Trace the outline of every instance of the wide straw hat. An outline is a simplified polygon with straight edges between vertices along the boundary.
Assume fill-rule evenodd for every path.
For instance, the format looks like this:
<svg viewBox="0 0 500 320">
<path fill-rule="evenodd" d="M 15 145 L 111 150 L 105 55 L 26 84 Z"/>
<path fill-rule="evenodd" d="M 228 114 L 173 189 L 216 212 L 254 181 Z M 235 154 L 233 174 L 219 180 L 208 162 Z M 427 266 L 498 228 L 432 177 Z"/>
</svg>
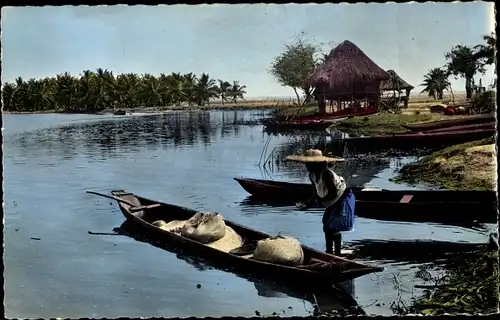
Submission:
<svg viewBox="0 0 500 320">
<path fill-rule="evenodd" d="M 342 158 L 332 157 L 328 157 L 324 156 L 321 150 L 315 149 L 309 149 L 302 155 L 291 155 L 286 157 L 285 160 L 304 163 L 317 163 L 328 162 L 326 163 L 335 162 L 339 162 L 346 161 Z"/>
</svg>

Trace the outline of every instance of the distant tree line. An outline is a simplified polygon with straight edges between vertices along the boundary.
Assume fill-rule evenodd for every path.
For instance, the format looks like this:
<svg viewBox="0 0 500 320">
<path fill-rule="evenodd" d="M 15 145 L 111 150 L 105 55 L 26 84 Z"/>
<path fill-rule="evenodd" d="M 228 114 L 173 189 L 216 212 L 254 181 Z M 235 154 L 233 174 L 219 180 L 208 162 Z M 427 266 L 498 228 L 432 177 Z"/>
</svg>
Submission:
<svg viewBox="0 0 500 320">
<path fill-rule="evenodd" d="M 59 110 L 67 112 L 77 112 L 94 113 L 107 108 L 124 108 L 153 107 L 194 105 L 199 106 L 209 105 L 211 99 L 221 99 L 222 103 L 229 101 L 235 103 L 240 99 L 244 99 L 246 85 L 240 85 L 238 81 L 231 82 L 220 80 L 211 79 L 209 75 L 204 73 L 198 77 L 192 73 L 185 74 L 173 73 L 168 75 L 160 74 L 158 78 L 150 74 L 139 75 L 132 73 L 115 75 L 110 71 L 99 68 L 94 72 L 86 69 L 79 77 L 75 77 L 66 72 L 57 76 L 25 81 L 21 78 L 17 78 L 14 83 L 5 83 L 2 87 L 3 110 L 21 112 Z"/>
</svg>

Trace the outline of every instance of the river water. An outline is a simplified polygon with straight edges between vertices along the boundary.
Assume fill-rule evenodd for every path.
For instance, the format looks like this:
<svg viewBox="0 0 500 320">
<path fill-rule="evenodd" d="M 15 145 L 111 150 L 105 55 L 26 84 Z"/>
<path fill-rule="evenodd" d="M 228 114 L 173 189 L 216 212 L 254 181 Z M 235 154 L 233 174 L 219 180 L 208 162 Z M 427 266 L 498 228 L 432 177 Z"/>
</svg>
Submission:
<svg viewBox="0 0 500 320">
<path fill-rule="evenodd" d="M 325 143 L 323 138 L 304 136 L 266 136 L 261 127 L 236 124 L 256 116 L 252 111 L 212 112 L 173 112 L 157 115 L 116 116 L 72 115 L 4 115 L 3 148 L 4 159 L 5 245 L 5 310 L 8 318 L 89 317 L 140 317 L 235 316 L 269 315 L 275 312 L 288 315 L 307 315 L 312 308 L 307 293 L 290 292 L 267 281 L 243 277 L 215 269 L 127 237 L 91 235 L 87 231 L 108 232 L 125 222 L 115 202 L 84 193 L 88 189 L 105 193 L 113 189 L 124 189 L 153 199 L 201 210 L 217 211 L 235 222 L 272 234 L 279 233 L 296 237 L 304 244 L 324 250 L 320 210 L 302 212 L 289 207 L 273 208 L 244 204 L 248 195 L 232 178 L 240 176 L 300 182 L 307 181 L 303 166 L 283 163 L 280 159 L 287 154 Z M 389 305 L 400 297 L 407 299 L 418 292 L 411 288 L 416 282 L 414 266 L 390 264 L 380 261 L 365 261 L 385 266 L 383 272 L 362 277 L 344 286 L 367 314 L 391 315 Z M 358 218 L 355 231 L 344 234 L 344 242 L 366 239 L 399 240 L 428 239 L 454 241 L 484 242 L 486 236 L 475 231 L 437 225 L 410 223 L 394 223 Z M 408 189 L 413 187 L 393 184 L 389 180 L 400 165 L 412 161 L 416 157 L 388 158 L 376 155 L 361 158 L 349 154 L 346 164 L 336 169 L 352 184 L 365 184 L 388 189 Z M 322 311 L 345 308 L 345 301 L 329 294 L 315 296 Z M 267 154 L 261 154 L 268 143 Z"/>
</svg>

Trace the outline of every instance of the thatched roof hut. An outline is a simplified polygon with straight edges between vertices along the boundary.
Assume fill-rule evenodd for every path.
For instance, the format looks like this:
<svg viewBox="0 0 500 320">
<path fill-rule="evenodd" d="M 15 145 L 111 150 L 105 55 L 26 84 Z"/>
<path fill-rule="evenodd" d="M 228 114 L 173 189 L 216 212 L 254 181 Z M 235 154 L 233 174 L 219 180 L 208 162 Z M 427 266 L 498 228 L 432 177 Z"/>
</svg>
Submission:
<svg viewBox="0 0 500 320">
<path fill-rule="evenodd" d="M 391 91 L 396 90 L 394 91 L 410 90 L 414 89 L 414 87 L 401 78 L 394 70 L 387 70 L 388 75 L 389 73 L 390 79 L 381 82 L 381 90 L 384 91 Z"/>
<path fill-rule="evenodd" d="M 381 91 L 389 91 L 398 92 L 398 99 L 403 99 L 405 107 L 408 107 L 408 104 L 411 90 L 415 88 L 405 81 L 393 70 L 387 70 L 387 72 L 390 76 L 390 80 L 383 80 L 380 87 Z M 400 93 L 404 90 L 406 92 L 404 99 L 400 97 Z"/>
<path fill-rule="evenodd" d="M 315 87 L 317 95 L 327 96 L 336 100 L 349 100 L 353 97 L 369 94 L 373 95 L 379 95 L 380 91 L 380 82 L 384 80 L 390 80 L 389 74 L 374 62 L 358 47 L 353 43 L 346 40 L 332 50 L 325 60 L 315 71 L 309 78 L 309 84 Z"/>
</svg>

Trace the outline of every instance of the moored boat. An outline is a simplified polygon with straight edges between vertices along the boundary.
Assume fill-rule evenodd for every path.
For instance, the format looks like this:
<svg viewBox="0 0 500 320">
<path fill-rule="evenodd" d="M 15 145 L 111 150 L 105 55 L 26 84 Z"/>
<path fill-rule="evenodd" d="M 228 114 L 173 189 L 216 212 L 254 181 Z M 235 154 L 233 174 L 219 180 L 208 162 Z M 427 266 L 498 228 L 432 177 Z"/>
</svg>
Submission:
<svg viewBox="0 0 500 320">
<path fill-rule="evenodd" d="M 322 114 L 318 113 L 305 115 L 289 116 L 290 117 L 280 116 L 276 117 L 273 119 L 280 121 L 292 120 L 297 121 L 325 120 L 334 120 L 340 118 L 347 117 L 362 116 L 366 116 L 375 114 L 379 111 L 375 108 L 345 108 L 347 109 L 340 110 L 332 113 Z"/>
<path fill-rule="evenodd" d="M 421 132 L 417 133 L 385 135 L 380 135 L 357 137 L 349 137 L 342 139 L 346 142 L 353 145 L 360 144 L 358 145 L 368 144 L 379 147 L 387 146 L 396 148 L 400 145 L 407 147 L 411 146 L 415 147 L 421 145 L 429 147 L 437 145 L 443 146 L 462 143 L 487 138 L 493 136 L 496 132 L 495 128 L 484 128 L 486 129 L 468 130 L 445 131 L 426 133 Z"/>
<path fill-rule="evenodd" d="M 431 191 L 423 190 L 407 190 L 365 189 L 358 187 L 351 187 L 356 198 L 356 216 L 378 220 L 416 222 L 430 222 L 451 224 L 495 223 L 497 219 L 497 199 L 495 191 L 465 191 L 435 190 Z M 294 183 L 259 179 L 241 178 L 234 178 L 252 196 L 249 203 L 258 204 L 266 204 L 282 206 L 287 205 L 291 206 L 298 202 L 302 202 L 310 198 L 313 193 L 312 185 L 305 183 Z"/>
<path fill-rule="evenodd" d="M 455 119 L 436 121 L 424 123 L 401 125 L 405 128 L 414 132 L 426 132 L 424 131 L 450 127 L 482 123 L 495 122 L 495 117 L 492 115 L 476 115 L 478 116 L 473 116 Z"/>
<path fill-rule="evenodd" d="M 495 130 L 495 123 L 493 122 L 486 122 L 488 123 L 472 124 L 464 125 L 434 129 L 425 131 L 425 133 L 444 132 L 461 131 L 468 130 L 491 129 Z"/>
<path fill-rule="evenodd" d="M 114 111 L 113 115 L 126 115 L 126 111 L 124 110 L 118 110 Z"/>
<path fill-rule="evenodd" d="M 262 121 L 266 131 L 280 131 L 297 130 L 320 131 L 325 130 L 329 127 L 334 123 L 330 121 L 326 120 L 308 120 L 279 122 L 271 119 L 267 119 Z"/>
<path fill-rule="evenodd" d="M 158 241 L 170 244 L 206 260 L 218 264 L 223 264 L 237 271 L 269 278 L 276 281 L 293 282 L 308 287 L 330 287 L 336 283 L 353 279 L 370 273 L 382 271 L 384 268 L 367 265 L 318 251 L 303 245 L 304 263 L 298 266 L 289 266 L 265 262 L 254 259 L 252 247 L 255 248 L 257 241 L 270 238 L 270 235 L 254 230 L 224 219 L 225 225 L 233 229 L 244 241 L 240 251 L 246 251 L 244 255 L 234 251 L 226 252 L 183 236 L 178 233 L 169 231 L 156 226 L 152 223 L 159 220 L 167 222 L 188 220 L 199 211 L 175 205 L 155 201 L 120 190 L 115 190 L 111 192 L 113 198 L 117 201 L 121 211 L 125 218 L 140 228 L 150 236 Z"/>
</svg>

